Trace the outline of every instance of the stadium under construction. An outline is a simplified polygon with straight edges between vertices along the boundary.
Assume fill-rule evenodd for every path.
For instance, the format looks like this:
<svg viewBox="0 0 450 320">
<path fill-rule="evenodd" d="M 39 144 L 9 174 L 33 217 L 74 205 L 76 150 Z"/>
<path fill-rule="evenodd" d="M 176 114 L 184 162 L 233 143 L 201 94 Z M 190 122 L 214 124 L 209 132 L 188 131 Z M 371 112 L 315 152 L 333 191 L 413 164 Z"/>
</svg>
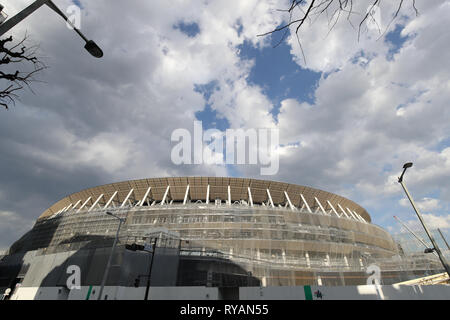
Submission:
<svg viewBox="0 0 450 320">
<path fill-rule="evenodd" d="M 31 230 L 12 245 L 0 262 L 0 294 L 6 292 L 11 299 L 142 299 L 145 288 L 218 288 L 219 298 L 238 298 L 235 288 L 249 287 L 344 286 L 365 285 L 374 265 L 379 271 L 378 283 L 384 286 L 444 272 L 441 263 L 433 254 L 409 253 L 386 230 L 372 223 L 368 212 L 353 201 L 332 193 L 309 187 L 273 181 L 239 178 L 201 177 L 173 177 L 125 181 L 86 189 L 63 198 L 42 213 Z M 74 289 L 68 285 L 71 275 L 71 265 L 80 269 L 79 287 Z M 129 250 L 134 244 L 141 245 L 147 250 Z M 107 268 L 107 278 L 102 282 Z"/>
</svg>

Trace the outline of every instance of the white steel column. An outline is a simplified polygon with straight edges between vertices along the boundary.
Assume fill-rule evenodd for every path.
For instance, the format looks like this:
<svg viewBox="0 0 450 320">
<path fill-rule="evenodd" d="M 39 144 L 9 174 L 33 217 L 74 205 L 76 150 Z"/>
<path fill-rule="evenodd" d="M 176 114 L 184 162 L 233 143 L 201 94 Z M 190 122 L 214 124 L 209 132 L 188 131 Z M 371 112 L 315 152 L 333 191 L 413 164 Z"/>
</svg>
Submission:
<svg viewBox="0 0 450 320">
<path fill-rule="evenodd" d="M 284 191 L 285 196 L 292 211 L 293 210 L 294 212 L 295 208 L 292 204 L 288 195 L 286 191 Z"/>
<path fill-rule="evenodd" d="M 132 188 L 129 192 L 126 197 L 122 203 L 120 207 L 121 207 L 121 208 L 125 206 L 125 205 L 132 193 L 133 193 L 134 189 Z"/>
<path fill-rule="evenodd" d="M 313 213 L 310 208 L 303 195 L 304 194 L 300 194 L 301 198 L 307 209 L 309 213 Z"/>
<path fill-rule="evenodd" d="M 266 189 L 267 191 L 268 196 L 271 206 L 274 207 L 274 204 L 270 193 L 269 189 Z"/>
<path fill-rule="evenodd" d="M 91 195 L 83 204 L 78 210 L 77 212 L 80 212 L 85 206 L 88 202 L 89 201 L 91 200 Z"/>
<path fill-rule="evenodd" d="M 210 185 L 208 184 L 207 188 L 206 203 L 207 204 L 209 204 L 209 200 L 210 190 Z"/>
<path fill-rule="evenodd" d="M 250 187 L 248 187 L 249 202 L 251 206 L 252 208 L 253 206 L 253 201 Z"/>
<path fill-rule="evenodd" d="M 68 211 L 72 206 L 74 204 L 70 203 L 70 205 L 66 207 L 63 211 L 64 212 Z"/>
<path fill-rule="evenodd" d="M 229 184 L 228 187 L 228 205 L 231 206 L 231 189 Z"/>
<path fill-rule="evenodd" d="M 94 208 L 98 203 L 100 200 L 100 199 L 105 195 L 101 194 L 94 203 L 88 210 L 88 212 L 89 212 L 94 209 Z"/>
<path fill-rule="evenodd" d="M 315 197 L 315 200 L 318 204 L 324 215 L 328 215 L 327 214 L 322 205 L 318 199 L 319 198 Z"/>
<path fill-rule="evenodd" d="M 116 195 L 117 195 L 118 191 L 115 191 L 114 193 L 108 201 L 104 207 L 106 209 L 110 204 L 113 200 Z"/>
<path fill-rule="evenodd" d="M 55 214 L 55 216 L 61 213 L 62 212 L 67 208 L 65 207 L 61 209 Z"/>
<path fill-rule="evenodd" d="M 359 221 L 357 217 L 353 214 L 349 208 L 348 207 L 346 208 L 352 217 L 357 221 Z"/>
<path fill-rule="evenodd" d="M 365 223 L 367 223 L 365 219 L 354 211 L 353 210 L 354 213 L 360 220 L 361 221 Z"/>
<path fill-rule="evenodd" d="M 168 185 L 165 192 L 162 200 L 160 204 L 162 205 L 164 204 L 169 191 L 170 185 Z"/>
<path fill-rule="evenodd" d="M 345 211 L 339 203 L 338 206 L 346 217 L 349 219 L 351 218 L 346 214 L 346 212 Z"/>
<path fill-rule="evenodd" d="M 148 196 L 151 190 L 151 187 L 149 187 L 146 191 L 146 192 L 143 197 L 139 205 L 139 206 L 143 206 L 143 205 L 147 199 Z M 148 205 L 150 204 L 149 202 Z"/>
<path fill-rule="evenodd" d="M 336 215 L 339 219 L 341 217 L 336 210 L 329 200 L 327 200 L 328 205 L 330 206 L 332 210 Z"/>
<path fill-rule="evenodd" d="M 81 203 L 81 199 L 79 200 L 78 200 L 74 206 L 73 205 L 72 210 L 75 210 L 79 203 Z"/>
<path fill-rule="evenodd" d="M 305 255 L 306 261 L 308 268 L 311 268 L 310 259 L 308 252 L 306 252 Z"/>
<path fill-rule="evenodd" d="M 187 201 L 187 199 L 189 192 L 189 185 L 188 183 L 186 190 L 184 198 L 183 205 L 185 205 Z"/>
</svg>

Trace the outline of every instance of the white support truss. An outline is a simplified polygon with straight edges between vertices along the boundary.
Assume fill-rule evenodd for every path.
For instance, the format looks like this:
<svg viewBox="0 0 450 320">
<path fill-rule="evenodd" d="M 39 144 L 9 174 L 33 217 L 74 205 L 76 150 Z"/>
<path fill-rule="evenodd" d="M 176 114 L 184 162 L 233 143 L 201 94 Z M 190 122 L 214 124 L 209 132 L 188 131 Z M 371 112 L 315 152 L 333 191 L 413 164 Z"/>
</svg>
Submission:
<svg viewBox="0 0 450 320">
<path fill-rule="evenodd" d="M 356 216 L 364 223 L 368 223 L 367 222 L 364 218 L 354 211 L 353 211 Z"/>
<path fill-rule="evenodd" d="M 353 214 L 351 210 L 347 207 L 348 208 L 346 208 L 349 213 L 350 213 L 351 217 L 353 217 L 354 220 L 359 221 L 359 219 Z"/>
<path fill-rule="evenodd" d="M 112 203 L 114 198 L 115 198 L 118 193 L 118 191 L 115 191 L 114 193 L 107 202 L 104 207 L 104 209 L 108 208 L 111 203 Z"/>
<path fill-rule="evenodd" d="M 187 202 L 187 201 L 189 194 L 189 187 L 190 189 L 189 183 L 186 188 L 186 190 L 183 203 L 184 206 Z"/>
<path fill-rule="evenodd" d="M 164 205 L 165 202 L 168 194 L 169 193 L 170 185 L 168 185 L 165 192 L 162 200 L 160 204 L 160 205 Z"/>
<path fill-rule="evenodd" d="M 151 187 L 149 187 L 146 191 L 142 199 L 139 204 L 139 206 L 143 206 L 145 202 L 146 200 L 147 202 L 147 204 L 150 205 L 150 203 L 148 201 L 148 197 L 151 190 Z"/>
<path fill-rule="evenodd" d="M 66 212 L 67 211 L 72 207 L 73 203 L 70 203 L 69 206 L 68 206 L 61 212 Z"/>
<path fill-rule="evenodd" d="M 104 198 L 104 194 L 101 194 L 96 200 L 93 204 L 88 210 L 88 212 L 89 212 L 95 208 L 95 207 L 98 203 L 103 196 Z"/>
<path fill-rule="evenodd" d="M 63 212 L 67 207 L 65 207 L 61 209 L 55 214 L 55 216 Z"/>
<path fill-rule="evenodd" d="M 274 204 L 270 193 L 269 189 L 266 189 L 267 191 L 268 198 L 272 208 L 274 207 Z"/>
<path fill-rule="evenodd" d="M 134 189 L 132 188 L 127 195 L 121 205 L 120 208 L 124 207 L 132 193 L 134 192 Z"/>
<path fill-rule="evenodd" d="M 338 206 L 341 210 L 345 216 L 345 218 L 346 216 L 349 220 L 350 218 L 340 204 L 338 204 Z"/>
<path fill-rule="evenodd" d="M 250 187 L 248 187 L 249 202 L 251 207 L 253 207 L 253 201 Z"/>
<path fill-rule="evenodd" d="M 286 191 L 284 191 L 284 194 L 289 205 L 292 211 L 293 211 L 297 208 L 295 208 L 290 200 L 290 199 Z"/>
<path fill-rule="evenodd" d="M 319 206 L 321 210 L 324 215 L 328 215 L 324 209 L 322 205 L 318 199 L 319 198 L 315 197 L 315 200 Z"/>
<path fill-rule="evenodd" d="M 78 200 L 72 208 L 72 210 L 75 210 L 78 205 L 83 201 L 80 200 L 82 199 Z"/>
<path fill-rule="evenodd" d="M 305 205 L 309 213 L 313 213 L 310 207 L 306 201 L 303 195 L 304 194 L 300 194 L 302 200 L 304 205 Z"/>
<path fill-rule="evenodd" d="M 330 206 L 332 210 L 336 215 L 339 219 L 341 217 L 336 210 L 329 200 L 327 200 L 328 205 Z"/>
<path fill-rule="evenodd" d="M 77 213 L 81 211 L 86 205 L 88 202 L 89 201 L 90 201 L 92 197 L 91 196 L 89 197 L 88 198 L 77 211 Z"/>
</svg>

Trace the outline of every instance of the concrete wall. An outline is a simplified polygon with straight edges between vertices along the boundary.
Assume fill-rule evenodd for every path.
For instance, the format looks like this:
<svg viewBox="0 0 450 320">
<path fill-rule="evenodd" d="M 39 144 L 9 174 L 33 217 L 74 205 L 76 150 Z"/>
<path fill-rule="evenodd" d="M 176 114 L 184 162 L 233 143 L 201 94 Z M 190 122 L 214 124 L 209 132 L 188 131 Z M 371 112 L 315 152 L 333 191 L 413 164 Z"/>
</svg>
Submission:
<svg viewBox="0 0 450 320">
<path fill-rule="evenodd" d="M 11 298 L 11 300 L 85 300 L 89 297 L 89 300 L 97 300 L 100 287 L 96 286 L 88 287 L 84 286 L 79 289 L 75 289 L 69 290 L 62 287 L 19 287 Z M 219 300 L 219 292 L 218 288 L 195 287 L 151 287 L 149 294 L 149 300 Z M 143 300 L 145 295 L 145 287 L 133 288 L 135 287 L 121 287 L 105 286 L 102 295 L 103 299 L 112 300 Z"/>
<path fill-rule="evenodd" d="M 306 286 L 288 287 L 239 287 L 239 300 L 245 300 L 360 300 L 450 300 L 450 286 L 441 285 L 427 286 L 384 286 L 367 285 L 363 286 L 341 287 Z M 90 289 L 89 300 L 96 300 L 98 296 L 99 286 L 88 287 L 84 286 L 79 289 L 68 290 L 61 287 L 19 287 L 10 300 L 60 300 L 64 299 L 75 300 L 86 300 Z M 214 287 L 151 287 L 149 294 L 149 300 L 219 300 L 219 289 Z M 111 287 L 104 287 L 103 298 L 121 300 L 143 300 L 145 293 L 145 287 L 136 288 L 132 287 Z"/>
<path fill-rule="evenodd" d="M 309 300 L 310 298 L 314 300 L 450 300 L 450 286 L 443 285 L 425 286 L 383 285 L 385 286 L 367 285 L 361 286 L 331 287 L 317 286 L 283 287 L 243 287 L 239 288 L 239 294 L 240 300 Z"/>
</svg>

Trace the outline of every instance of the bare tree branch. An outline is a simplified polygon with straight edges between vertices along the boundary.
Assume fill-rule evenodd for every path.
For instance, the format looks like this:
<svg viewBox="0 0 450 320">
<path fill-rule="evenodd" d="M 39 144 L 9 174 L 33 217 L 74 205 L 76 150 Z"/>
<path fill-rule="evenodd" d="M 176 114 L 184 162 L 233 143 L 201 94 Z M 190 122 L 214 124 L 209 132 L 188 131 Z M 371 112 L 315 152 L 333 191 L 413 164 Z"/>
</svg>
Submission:
<svg viewBox="0 0 450 320">
<path fill-rule="evenodd" d="M 32 82 L 37 81 L 34 76 L 46 68 L 45 64 L 41 61 L 37 55 L 38 48 L 40 47 L 36 45 L 26 46 L 27 34 L 16 44 L 9 47 L 7 46 L 13 43 L 13 36 L 0 40 L 0 70 L 0 106 L 3 106 L 7 110 L 11 104 L 14 105 L 15 101 L 19 99 L 17 92 L 27 87 L 30 91 L 34 93 L 31 87 Z M 21 71 L 16 69 L 23 69 Z"/>
<path fill-rule="evenodd" d="M 281 40 L 275 46 L 280 45 L 286 37 L 290 27 L 295 27 L 295 33 L 306 64 L 306 61 L 300 39 L 299 32 L 306 20 L 314 16 L 318 17 L 326 13 L 329 27 L 328 35 L 340 19 L 342 13 L 346 13 L 346 19 L 355 30 L 350 18 L 353 14 L 362 16 L 358 28 L 358 40 L 359 42 L 362 27 L 364 23 L 371 19 L 370 21 L 376 24 L 382 37 L 386 33 L 392 23 L 398 16 L 403 7 L 405 0 L 398 0 L 397 8 L 393 15 L 392 19 L 382 34 L 381 29 L 373 14 L 373 9 L 377 8 L 381 4 L 382 0 L 370 0 L 367 12 L 363 14 L 355 11 L 353 0 L 292 0 L 289 8 L 284 10 L 277 10 L 289 13 L 289 17 L 286 23 L 270 31 L 257 35 L 258 36 L 265 36 L 284 31 Z M 416 6 L 416 0 L 410 0 L 411 6 L 414 10 L 417 16 L 419 12 Z M 302 13 L 298 16 L 294 16 L 294 11 L 296 8 Z"/>
</svg>

